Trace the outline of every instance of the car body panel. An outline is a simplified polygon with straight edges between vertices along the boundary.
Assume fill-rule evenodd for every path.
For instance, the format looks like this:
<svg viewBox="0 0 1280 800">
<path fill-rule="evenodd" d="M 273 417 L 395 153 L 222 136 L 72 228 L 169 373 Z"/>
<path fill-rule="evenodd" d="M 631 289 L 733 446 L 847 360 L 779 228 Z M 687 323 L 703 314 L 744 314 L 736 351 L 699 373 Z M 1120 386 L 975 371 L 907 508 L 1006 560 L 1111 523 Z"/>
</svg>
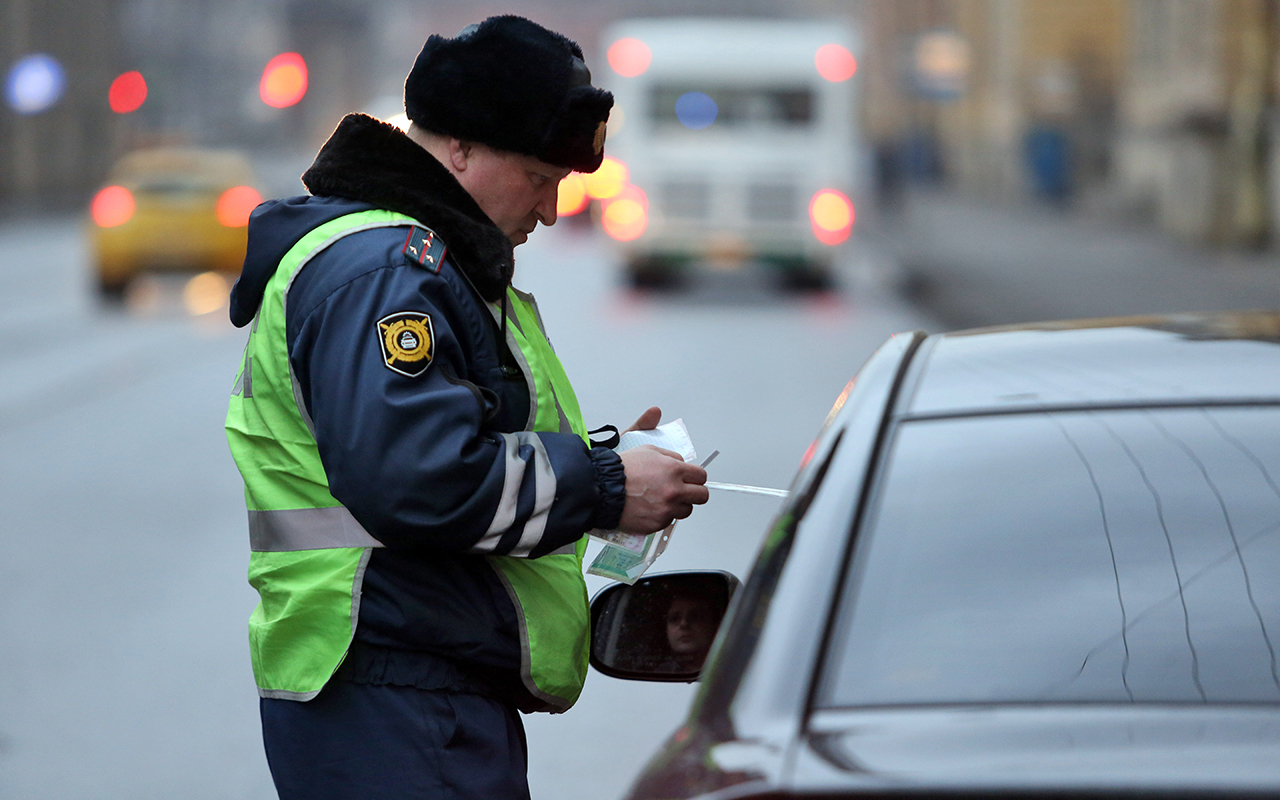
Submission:
<svg viewBox="0 0 1280 800">
<path fill-rule="evenodd" d="M 1280 781 L 1280 708 L 1156 706 L 1125 707 L 1077 705 L 1071 706 L 904 708 L 819 712 L 812 717 L 806 744 L 788 781 L 790 788 L 808 791 L 851 784 L 961 790 L 1047 788 L 1176 790 L 1276 790 Z"/>
<path fill-rule="evenodd" d="M 815 708 L 816 687 L 843 582 L 859 580 L 849 566 L 858 550 L 857 536 L 898 426 L 923 418 L 1079 409 L 1214 405 L 1280 405 L 1280 314 L 1263 313 L 1050 323 L 935 336 L 898 335 L 874 355 L 842 396 L 792 487 L 792 495 L 767 533 L 755 567 L 726 618 L 688 719 L 643 772 L 630 793 L 631 800 L 932 795 L 1051 795 L 1280 796 L 1280 703 L 1028 703 Z"/>
</svg>

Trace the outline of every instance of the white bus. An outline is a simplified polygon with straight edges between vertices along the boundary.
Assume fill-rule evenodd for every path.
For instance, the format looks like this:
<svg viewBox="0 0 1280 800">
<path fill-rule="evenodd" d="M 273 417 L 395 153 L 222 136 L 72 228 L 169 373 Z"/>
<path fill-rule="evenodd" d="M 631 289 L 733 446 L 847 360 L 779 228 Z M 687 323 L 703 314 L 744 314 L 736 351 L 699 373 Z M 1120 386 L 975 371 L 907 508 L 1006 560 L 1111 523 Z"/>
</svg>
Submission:
<svg viewBox="0 0 1280 800">
<path fill-rule="evenodd" d="M 828 288 L 837 249 L 852 233 L 860 148 L 855 121 L 856 44 L 852 30 L 838 23 L 770 19 L 655 18 L 617 22 L 605 32 L 604 47 L 609 65 L 602 83 L 614 93 L 616 104 L 609 126 L 607 154 L 624 164 L 630 188 L 600 205 L 605 231 L 623 244 L 630 281 L 639 286 L 677 285 L 691 268 L 734 269 L 753 262 L 775 271 L 781 286 L 798 289 Z"/>
</svg>

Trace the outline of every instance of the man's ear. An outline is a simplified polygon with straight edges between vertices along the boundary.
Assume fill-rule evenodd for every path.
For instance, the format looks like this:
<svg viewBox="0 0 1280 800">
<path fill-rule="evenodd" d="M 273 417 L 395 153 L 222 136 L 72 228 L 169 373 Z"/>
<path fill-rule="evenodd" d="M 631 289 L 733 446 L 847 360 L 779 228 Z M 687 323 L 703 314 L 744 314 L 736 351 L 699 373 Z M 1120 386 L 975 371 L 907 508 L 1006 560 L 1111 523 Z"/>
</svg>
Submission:
<svg viewBox="0 0 1280 800">
<path fill-rule="evenodd" d="M 451 165 L 455 172 L 462 172 L 466 170 L 472 157 L 474 149 L 472 144 L 455 138 L 450 138 L 448 144 L 448 154 Z"/>
</svg>

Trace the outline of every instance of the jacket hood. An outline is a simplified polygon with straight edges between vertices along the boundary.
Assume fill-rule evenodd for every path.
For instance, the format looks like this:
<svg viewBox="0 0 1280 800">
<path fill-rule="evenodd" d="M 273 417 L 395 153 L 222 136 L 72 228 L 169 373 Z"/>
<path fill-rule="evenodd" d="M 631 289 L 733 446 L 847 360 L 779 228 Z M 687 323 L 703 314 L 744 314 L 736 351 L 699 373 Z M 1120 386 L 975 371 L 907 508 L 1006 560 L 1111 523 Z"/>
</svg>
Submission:
<svg viewBox="0 0 1280 800">
<path fill-rule="evenodd" d="M 232 292 L 230 315 L 235 326 L 247 325 L 256 313 L 266 287 L 282 256 L 308 231 L 338 216 L 372 207 L 393 211 L 413 217 L 434 231 L 448 246 L 449 260 L 465 274 L 485 301 L 500 300 L 514 273 L 513 245 L 444 166 L 396 127 L 364 114 L 346 115 L 301 179 L 312 195 L 268 202 L 254 211 L 249 224 L 249 240 L 244 269 Z"/>
</svg>

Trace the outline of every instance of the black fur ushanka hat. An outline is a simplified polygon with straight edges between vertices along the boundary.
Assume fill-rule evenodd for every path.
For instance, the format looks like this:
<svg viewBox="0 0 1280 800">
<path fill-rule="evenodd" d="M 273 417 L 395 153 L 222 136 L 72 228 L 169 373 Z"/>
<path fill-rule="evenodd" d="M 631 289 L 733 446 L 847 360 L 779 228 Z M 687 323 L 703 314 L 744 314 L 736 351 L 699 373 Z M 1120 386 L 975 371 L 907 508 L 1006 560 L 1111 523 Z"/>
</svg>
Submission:
<svg viewBox="0 0 1280 800">
<path fill-rule="evenodd" d="M 430 131 L 536 157 L 546 163 L 592 173 L 602 162 L 606 122 L 614 100 L 610 93 L 592 86 L 581 48 L 574 42 L 527 19 L 509 15 L 491 17 L 462 31 L 456 38 L 429 36 L 405 83 L 405 106 L 408 119 Z"/>
</svg>

